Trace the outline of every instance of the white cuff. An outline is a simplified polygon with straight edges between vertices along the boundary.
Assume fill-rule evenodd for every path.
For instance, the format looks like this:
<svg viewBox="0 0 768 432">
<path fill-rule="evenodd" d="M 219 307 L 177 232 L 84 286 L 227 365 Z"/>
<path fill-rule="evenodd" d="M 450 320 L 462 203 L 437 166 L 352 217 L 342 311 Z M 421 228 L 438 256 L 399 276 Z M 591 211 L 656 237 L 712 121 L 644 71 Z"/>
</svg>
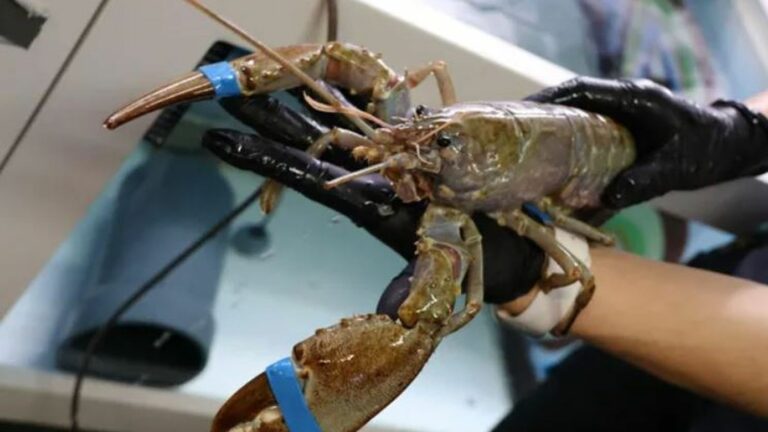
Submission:
<svg viewBox="0 0 768 432">
<path fill-rule="evenodd" d="M 542 337 L 547 335 L 570 313 L 574 306 L 576 298 L 581 288 L 581 283 L 577 281 L 572 284 L 552 290 L 548 293 L 539 291 L 529 307 L 517 316 L 513 316 L 500 308 L 496 308 L 496 316 L 503 322 L 536 337 Z M 588 243 L 581 237 L 555 227 L 555 237 L 560 244 L 589 268 L 591 264 Z M 550 257 L 548 261 L 545 277 L 555 273 L 563 273 L 561 267 Z"/>
</svg>

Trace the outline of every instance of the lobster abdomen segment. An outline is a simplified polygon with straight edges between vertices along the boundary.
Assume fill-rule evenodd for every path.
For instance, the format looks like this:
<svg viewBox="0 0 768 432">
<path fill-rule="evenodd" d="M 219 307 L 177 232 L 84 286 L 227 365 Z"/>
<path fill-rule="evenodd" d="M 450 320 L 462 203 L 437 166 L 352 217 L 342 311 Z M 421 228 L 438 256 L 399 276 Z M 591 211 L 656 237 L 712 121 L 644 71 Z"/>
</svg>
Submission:
<svg viewBox="0 0 768 432">
<path fill-rule="evenodd" d="M 517 208 L 525 202 L 549 198 L 564 207 L 572 209 L 599 206 L 601 192 L 615 176 L 634 161 L 635 151 L 633 139 L 625 128 L 608 118 L 570 107 L 524 102 L 483 102 L 477 103 L 457 104 L 434 113 L 425 122 L 450 122 L 454 124 L 444 130 L 454 138 L 456 154 L 445 161 L 436 182 L 452 191 L 453 195 L 438 197 L 438 201 L 470 211 L 493 212 Z"/>
</svg>

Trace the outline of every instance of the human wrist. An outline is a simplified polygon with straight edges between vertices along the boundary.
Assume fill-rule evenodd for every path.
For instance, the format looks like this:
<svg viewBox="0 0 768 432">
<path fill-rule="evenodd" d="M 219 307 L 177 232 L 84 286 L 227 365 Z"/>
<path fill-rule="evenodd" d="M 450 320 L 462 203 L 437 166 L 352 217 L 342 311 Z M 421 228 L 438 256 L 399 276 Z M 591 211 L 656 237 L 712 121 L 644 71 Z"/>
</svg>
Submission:
<svg viewBox="0 0 768 432">
<path fill-rule="evenodd" d="M 764 91 L 745 100 L 743 104 L 753 111 L 761 114 L 764 116 L 768 116 L 768 91 Z"/>
</svg>

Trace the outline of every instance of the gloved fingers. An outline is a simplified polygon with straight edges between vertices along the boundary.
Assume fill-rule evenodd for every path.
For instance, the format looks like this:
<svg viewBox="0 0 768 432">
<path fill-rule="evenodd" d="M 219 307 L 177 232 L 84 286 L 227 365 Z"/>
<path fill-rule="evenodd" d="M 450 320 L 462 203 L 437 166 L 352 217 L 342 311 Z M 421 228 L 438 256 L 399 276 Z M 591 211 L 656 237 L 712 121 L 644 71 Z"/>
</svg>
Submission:
<svg viewBox="0 0 768 432">
<path fill-rule="evenodd" d="M 655 130 L 672 126 L 675 117 L 669 111 L 675 107 L 674 96 L 669 90 L 648 80 L 612 80 L 584 77 L 577 77 L 554 87 L 550 87 L 530 96 L 526 100 L 544 103 L 551 103 L 571 106 L 606 116 L 613 119 L 626 127 L 642 142 L 648 134 L 648 128 Z"/>
<path fill-rule="evenodd" d="M 649 200 L 672 190 L 686 188 L 684 184 L 679 184 L 678 173 L 685 172 L 685 166 L 681 166 L 681 161 L 666 152 L 658 152 L 642 160 L 620 173 L 606 188 L 601 197 L 603 204 L 610 208 L 619 209 Z M 694 175 L 695 171 L 688 174 Z"/>
<path fill-rule="evenodd" d="M 312 143 L 329 130 L 325 123 L 316 112 L 303 113 L 292 108 L 275 98 L 267 94 L 246 98 L 225 98 L 220 101 L 220 105 L 231 115 L 250 127 L 259 134 L 272 140 L 300 150 L 306 150 Z M 365 166 L 362 162 L 355 160 L 349 152 L 331 146 L 324 152 L 322 159 L 350 170 L 356 170 Z"/>
<path fill-rule="evenodd" d="M 398 310 L 400 306 L 405 300 L 410 293 L 411 277 L 413 276 L 416 260 L 414 259 L 390 282 L 382 294 L 377 305 L 376 312 L 379 314 L 385 314 L 389 316 L 395 321 L 398 317 Z"/>
<path fill-rule="evenodd" d="M 556 86 L 546 88 L 524 99 L 541 103 L 553 103 L 574 106 L 590 111 L 606 115 L 613 113 L 620 113 L 629 109 L 639 112 L 646 111 L 649 116 L 657 104 L 667 102 L 675 96 L 664 87 L 645 79 L 635 80 L 617 80 L 588 77 L 575 77 Z"/>
<path fill-rule="evenodd" d="M 619 111 L 622 107 L 622 98 L 616 96 L 623 95 L 627 90 L 624 81 L 579 76 L 563 82 L 555 86 L 546 88 L 525 98 L 525 100 L 542 103 L 552 103 L 569 105 L 581 107 L 591 107 L 595 109 L 601 108 L 612 111 Z"/>
<path fill-rule="evenodd" d="M 472 217 L 482 236 L 484 279 L 484 300 L 490 303 L 499 304 L 511 301 L 529 292 L 537 281 L 541 278 L 545 255 L 543 251 L 529 239 L 520 236 L 510 229 L 499 225 L 496 221 L 482 214 L 477 214 Z"/>
<path fill-rule="evenodd" d="M 345 169 L 328 162 L 318 160 L 299 150 L 280 144 L 262 136 L 224 129 L 214 129 L 207 132 L 203 137 L 203 145 L 224 161 L 236 167 L 254 172 L 260 175 L 274 179 L 307 197 L 348 217 L 398 253 L 409 259 L 413 254 L 416 228 L 423 209 L 421 205 L 404 205 L 396 196 L 387 180 L 377 174 L 361 177 L 332 189 L 325 189 L 324 184 L 328 181 L 348 173 Z"/>
<path fill-rule="evenodd" d="M 231 115 L 260 134 L 275 141 L 303 150 L 329 129 L 308 116 L 302 114 L 291 108 L 269 95 L 259 95 L 246 98 L 241 97 L 225 98 L 220 100 L 219 104 Z"/>
</svg>

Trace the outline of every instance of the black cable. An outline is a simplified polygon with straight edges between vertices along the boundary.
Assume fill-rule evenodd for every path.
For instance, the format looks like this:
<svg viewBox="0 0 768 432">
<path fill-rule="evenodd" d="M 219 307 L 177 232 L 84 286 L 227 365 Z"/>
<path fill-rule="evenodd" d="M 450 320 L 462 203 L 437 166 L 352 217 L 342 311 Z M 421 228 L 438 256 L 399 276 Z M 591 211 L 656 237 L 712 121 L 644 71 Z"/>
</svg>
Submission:
<svg viewBox="0 0 768 432">
<path fill-rule="evenodd" d="M 94 354 L 100 343 L 126 311 L 136 303 L 174 270 L 208 241 L 214 237 L 252 204 L 254 203 L 261 193 L 262 187 L 260 186 L 241 203 L 215 224 L 211 227 L 148 280 L 113 313 L 107 321 L 90 340 L 87 347 L 81 364 L 76 376 L 70 408 L 71 432 L 78 432 L 78 418 L 82 385 Z"/>
<path fill-rule="evenodd" d="M 15 138 L 10 147 L 0 161 L 0 174 L 6 168 L 11 158 L 15 153 L 38 117 L 39 114 L 65 74 L 90 33 L 108 2 L 108 0 L 102 0 L 98 5 L 64 61 L 47 88 L 19 133 Z"/>
</svg>

